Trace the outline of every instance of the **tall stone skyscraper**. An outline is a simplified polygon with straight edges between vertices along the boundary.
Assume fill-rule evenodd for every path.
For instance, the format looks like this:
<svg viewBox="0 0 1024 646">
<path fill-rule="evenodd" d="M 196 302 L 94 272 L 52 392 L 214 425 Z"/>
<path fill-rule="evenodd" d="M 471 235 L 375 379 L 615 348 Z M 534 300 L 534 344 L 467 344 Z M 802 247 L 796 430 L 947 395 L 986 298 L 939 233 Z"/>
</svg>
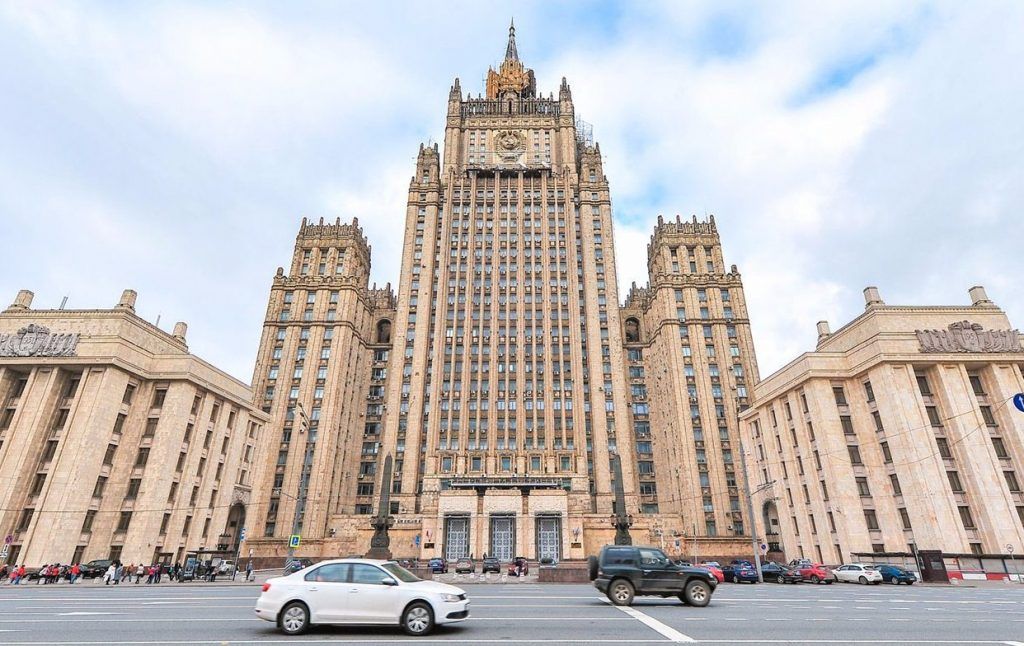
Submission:
<svg viewBox="0 0 1024 646">
<path fill-rule="evenodd" d="M 259 500 L 250 546 L 267 556 L 282 554 L 287 535 L 302 533 L 301 553 L 320 556 L 366 552 L 371 534 L 370 514 L 377 514 L 386 454 L 395 462 L 389 509 L 395 520 L 390 548 L 396 556 L 583 558 L 614 538 L 611 515 L 615 486 L 610 457 L 620 455 L 626 504 L 636 542 L 662 542 L 673 551 L 689 550 L 695 535 L 713 537 L 705 555 L 739 554 L 743 524 L 731 455 L 738 455 L 734 406 L 756 374 L 738 273 L 725 271 L 714 224 L 660 224 L 651 245 L 651 287 L 635 291 L 624 311 L 619 305 L 609 184 L 588 126 L 577 119 L 569 84 L 563 79 L 556 95 L 539 95 L 534 74 L 519 58 L 513 26 L 500 68 L 488 70 L 485 96 L 465 96 L 457 78 L 449 93 L 444 146 L 421 145 L 409 187 L 399 293 L 368 288 L 369 248 L 359 229 L 346 225 L 302 225 L 288 277 L 280 271 L 274 283 L 254 380 L 270 416 Z M 706 439 L 701 438 L 690 409 L 699 395 Z M 685 331 L 700 339 L 699 358 L 689 356 Z M 679 293 L 691 306 L 689 320 L 677 317 Z M 704 358 L 705 346 L 720 354 L 718 363 Z"/>
</svg>

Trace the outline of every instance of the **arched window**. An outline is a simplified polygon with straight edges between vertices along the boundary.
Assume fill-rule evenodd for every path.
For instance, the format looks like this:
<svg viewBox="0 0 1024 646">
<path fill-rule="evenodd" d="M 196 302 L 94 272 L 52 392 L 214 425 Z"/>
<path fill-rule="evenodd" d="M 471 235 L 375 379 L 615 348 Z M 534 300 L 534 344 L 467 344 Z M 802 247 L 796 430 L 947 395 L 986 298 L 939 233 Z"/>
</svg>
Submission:
<svg viewBox="0 0 1024 646">
<path fill-rule="evenodd" d="M 640 341 L 640 325 L 638 319 L 630 317 L 625 322 L 625 339 L 627 343 L 634 343 Z"/>
<path fill-rule="evenodd" d="M 391 322 L 386 319 L 381 319 L 376 326 L 376 343 L 391 343 Z"/>
</svg>

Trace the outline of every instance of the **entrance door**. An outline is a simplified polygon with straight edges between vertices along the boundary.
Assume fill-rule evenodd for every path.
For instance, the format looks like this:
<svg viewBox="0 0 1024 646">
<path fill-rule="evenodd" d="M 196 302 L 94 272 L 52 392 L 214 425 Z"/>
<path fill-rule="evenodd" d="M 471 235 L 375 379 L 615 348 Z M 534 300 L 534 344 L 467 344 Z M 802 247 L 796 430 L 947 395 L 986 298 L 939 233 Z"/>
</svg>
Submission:
<svg viewBox="0 0 1024 646">
<path fill-rule="evenodd" d="M 469 556 L 469 518 L 462 516 L 454 516 L 446 518 L 445 523 L 445 558 L 450 562 Z"/>
<path fill-rule="evenodd" d="M 513 552 L 515 543 L 514 536 L 514 524 L 515 518 L 512 516 L 493 516 L 491 519 L 491 530 L 490 551 L 489 556 L 493 557 L 502 562 L 510 562 L 513 557 Z"/>
<path fill-rule="evenodd" d="M 561 537 L 561 517 L 537 517 L 537 558 L 540 560 L 548 558 L 556 562 L 560 559 Z"/>
<path fill-rule="evenodd" d="M 925 582 L 948 583 L 949 579 L 945 566 L 941 551 L 920 550 L 918 553 L 919 564 L 921 568 L 922 580 Z"/>
</svg>

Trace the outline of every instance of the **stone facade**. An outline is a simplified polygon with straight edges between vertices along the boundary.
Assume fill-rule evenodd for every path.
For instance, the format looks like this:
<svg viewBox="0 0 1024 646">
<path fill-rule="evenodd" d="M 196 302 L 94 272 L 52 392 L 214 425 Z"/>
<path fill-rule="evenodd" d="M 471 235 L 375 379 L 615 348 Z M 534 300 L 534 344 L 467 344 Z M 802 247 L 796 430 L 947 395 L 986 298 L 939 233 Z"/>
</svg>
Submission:
<svg viewBox="0 0 1024 646">
<path fill-rule="evenodd" d="M 366 552 L 372 532 L 371 515 L 378 514 L 383 456 L 393 457 L 391 550 L 396 557 L 481 556 L 581 559 L 611 540 L 614 481 L 609 464 L 612 453 L 621 454 L 624 496 L 637 542 L 664 542 L 670 550 L 722 555 L 742 553 L 744 528 L 740 487 L 730 453 L 736 440 L 736 408 L 757 376 L 738 272 L 726 271 L 714 223 L 659 224 L 651 246 L 650 302 L 632 297 L 624 310 L 619 307 L 610 193 L 599 147 L 576 116 L 571 89 L 563 78 L 557 94 L 538 95 L 535 75 L 520 61 L 512 28 L 502 64 L 488 73 L 485 96 L 464 96 L 457 78 L 450 90 L 443 147 L 421 145 L 409 188 L 398 294 L 368 287 L 369 248 L 356 224 L 302 225 L 289 274 L 279 269 L 272 288 L 254 380 L 257 398 L 270 416 L 250 545 L 269 560 L 285 554 L 288 535 L 301 532 L 300 555 L 318 557 Z M 713 377 L 708 359 L 684 357 L 679 329 L 701 336 L 706 324 L 726 375 Z M 693 432 L 688 386 L 697 387 L 709 437 L 704 450 Z M 675 290 L 683 291 L 694 310 L 683 326 L 676 316 Z M 662 379 L 666 370 L 694 376 Z"/>
<path fill-rule="evenodd" d="M 738 412 L 749 404 L 758 372 L 741 278 L 735 265 L 726 268 L 714 216 L 705 222 L 659 219 L 648 249 L 649 285 L 631 288 L 621 315 L 625 326 L 626 354 L 642 511 L 659 514 L 658 531 L 679 539 L 681 544 L 695 536 L 741 537 L 747 534 L 744 522 L 747 505 L 740 455 Z"/>
<path fill-rule="evenodd" d="M 127 289 L 116 308 L 91 310 L 31 310 L 32 292 L 24 291 L 0 316 L 0 469 L 1 531 L 13 539 L 4 561 L 36 565 L 49 562 L 79 562 L 100 558 L 119 558 L 125 562 L 181 561 L 186 551 L 201 548 L 232 550 L 237 547 L 250 497 L 252 466 L 266 417 L 252 407 L 249 387 L 187 352 L 185 323 L 178 323 L 171 335 L 134 315 L 135 293 Z"/>
<path fill-rule="evenodd" d="M 875 288 L 865 289 L 866 312 L 832 334 L 826 321 L 819 324 L 819 344 L 756 386 L 756 405 L 742 416 L 746 446 L 753 454 L 751 480 L 765 489 L 753 497 L 760 527 L 772 550 L 787 558 L 804 557 L 827 563 L 847 562 L 855 553 L 939 550 L 948 553 L 1005 553 L 1009 544 L 1019 553 L 1024 545 L 1024 496 L 1021 492 L 1024 462 L 1024 416 L 1010 403 L 1014 394 L 1024 391 L 1024 350 L 1006 315 L 990 302 L 981 287 L 971 288 L 971 306 L 907 307 L 885 305 Z"/>
</svg>

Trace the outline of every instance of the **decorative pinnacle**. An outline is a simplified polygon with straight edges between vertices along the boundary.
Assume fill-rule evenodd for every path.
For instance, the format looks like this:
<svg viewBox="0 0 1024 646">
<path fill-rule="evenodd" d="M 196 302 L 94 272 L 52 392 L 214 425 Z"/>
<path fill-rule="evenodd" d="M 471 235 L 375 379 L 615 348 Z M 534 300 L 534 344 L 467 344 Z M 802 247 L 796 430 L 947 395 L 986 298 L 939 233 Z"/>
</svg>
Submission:
<svg viewBox="0 0 1024 646">
<path fill-rule="evenodd" d="M 518 61 L 519 59 L 515 39 L 514 17 L 510 23 L 509 33 L 509 37 L 506 51 L 505 60 L 513 60 Z"/>
</svg>

